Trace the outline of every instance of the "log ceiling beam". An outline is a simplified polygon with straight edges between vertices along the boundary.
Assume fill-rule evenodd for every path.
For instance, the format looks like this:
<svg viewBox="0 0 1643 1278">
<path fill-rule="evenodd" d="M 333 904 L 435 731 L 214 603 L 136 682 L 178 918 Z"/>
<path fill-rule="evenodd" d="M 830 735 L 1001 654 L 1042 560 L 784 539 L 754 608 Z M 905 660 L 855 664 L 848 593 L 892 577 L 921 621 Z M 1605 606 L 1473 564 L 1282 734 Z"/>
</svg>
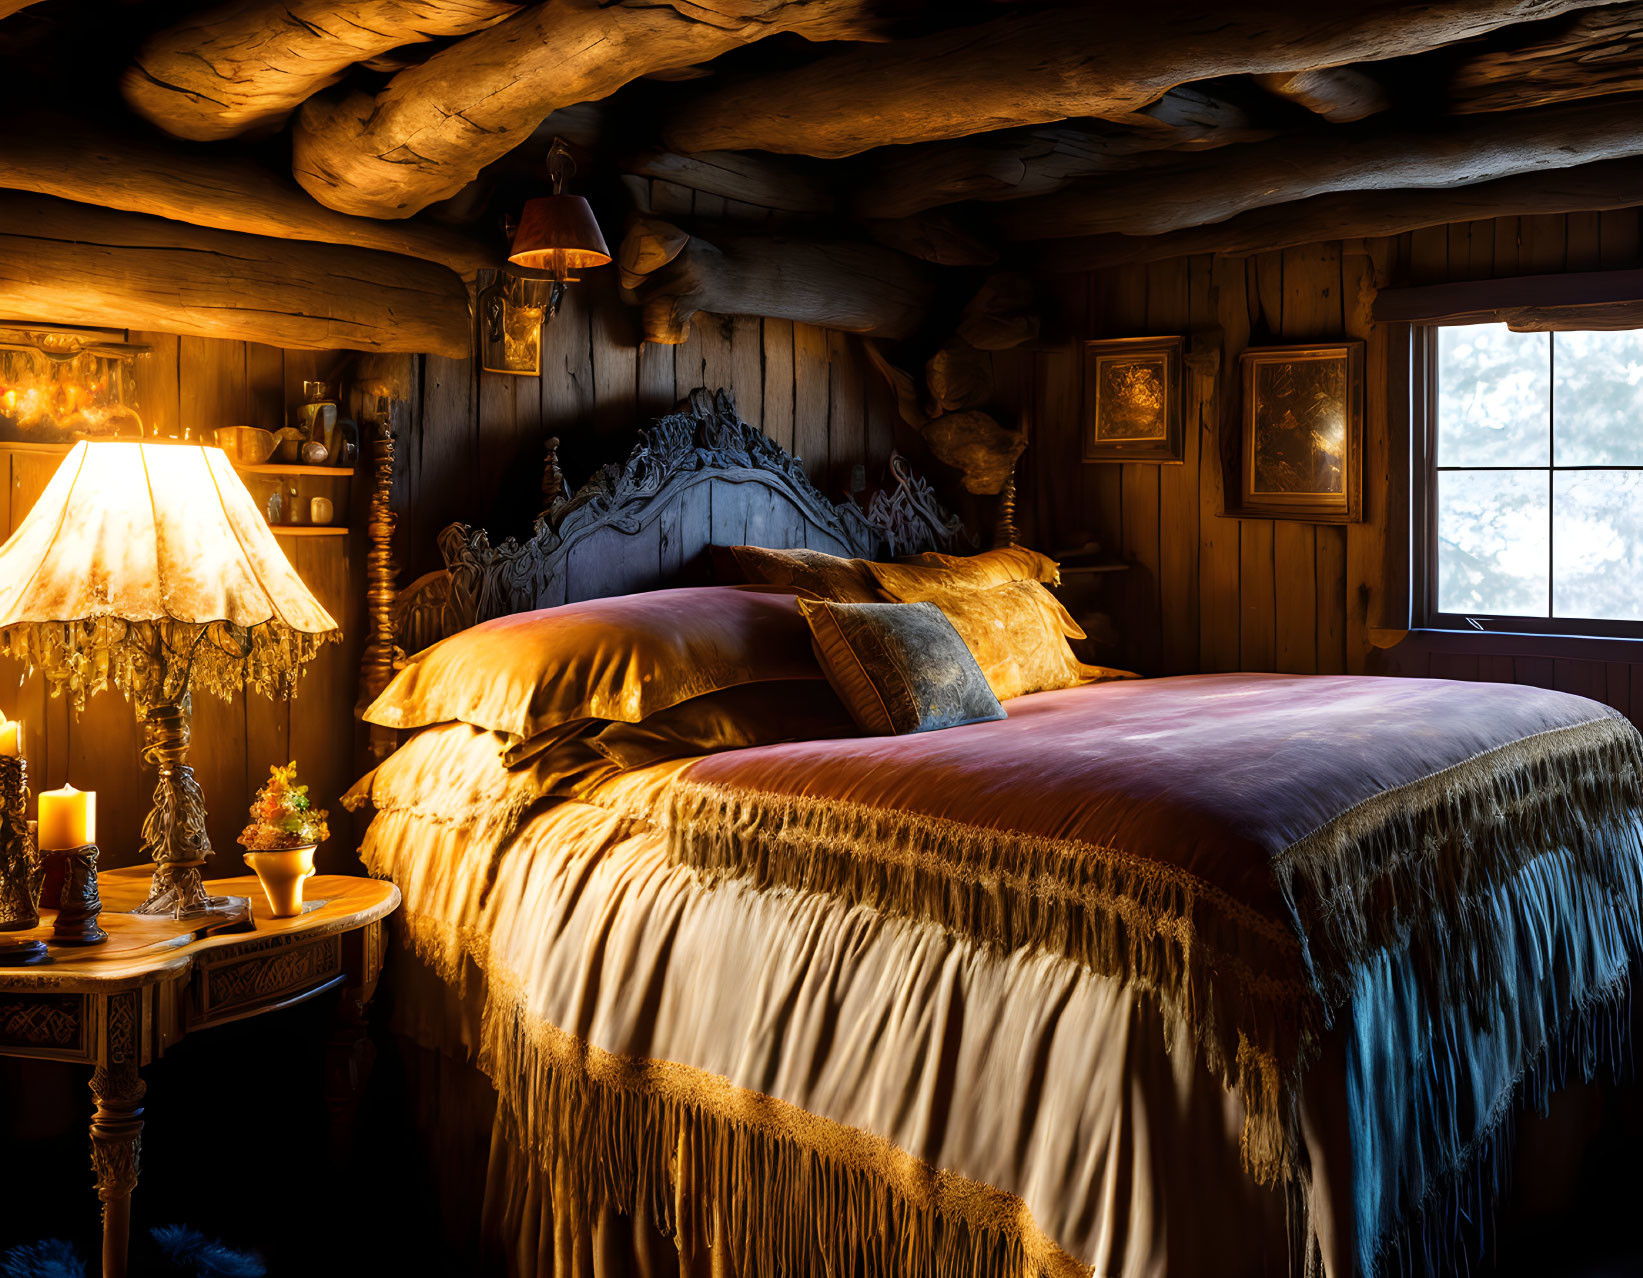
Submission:
<svg viewBox="0 0 1643 1278">
<path fill-rule="evenodd" d="M 160 330 L 186 335 L 258 342 L 292 349 L 339 349 L 431 353 L 459 359 L 470 354 L 471 326 L 467 289 L 455 273 L 433 263 L 358 248 L 305 243 L 193 227 L 171 221 L 24 194 L 0 195 L 0 315 L 20 320 Z"/>
<path fill-rule="evenodd" d="M 770 210 L 808 214 L 831 214 L 837 207 L 836 183 L 825 178 L 767 158 L 731 152 L 687 156 L 652 149 L 636 156 L 623 167 L 628 174 L 667 181 L 694 190 Z"/>
<path fill-rule="evenodd" d="M 232 0 L 147 39 L 121 78 L 121 90 L 133 110 L 172 135 L 193 140 L 217 140 L 280 124 L 304 99 L 336 82 L 349 67 L 405 45 L 468 34 L 499 23 L 522 8 L 522 0 L 356 0 L 342 5 L 321 0 Z"/>
<path fill-rule="evenodd" d="M 1002 210 L 997 220 L 1008 238 L 1025 240 L 1101 234 L 1156 235 L 1222 221 L 1252 209 L 1288 203 L 1331 192 L 1463 186 L 1535 170 L 1543 171 L 1643 154 L 1643 134 L 1631 112 L 1609 103 L 1583 103 L 1478 119 L 1444 131 L 1349 134 L 1342 132 L 1263 143 L 1219 152 L 1185 165 L 1110 178 Z"/>
<path fill-rule="evenodd" d="M 1188 113 L 1173 109 L 1185 98 L 1204 105 L 1209 96 L 1192 89 L 1172 91 L 1137 117 L 1137 126 L 1109 124 L 1053 125 L 945 142 L 890 148 L 868 157 L 871 165 L 854 200 L 854 212 L 866 218 L 902 218 L 943 205 L 973 200 L 994 201 L 1024 198 L 1053 193 L 1080 177 L 1125 171 L 1153 163 L 1172 150 L 1199 150 L 1269 138 L 1274 131 L 1262 128 L 1233 104 L 1217 103 L 1218 109 Z"/>
<path fill-rule="evenodd" d="M 293 141 L 293 168 L 298 181 L 322 203 L 343 212 L 386 218 L 405 217 L 457 192 L 487 164 L 514 148 L 547 113 L 572 104 L 602 99 L 646 73 L 700 62 L 771 35 L 789 31 L 814 40 L 876 39 L 882 26 L 874 0 L 725 0 L 713 11 L 678 0 L 666 5 L 634 0 L 602 5 L 589 0 L 550 0 L 433 55 L 422 65 L 400 72 L 375 99 L 358 92 L 341 101 L 311 98 L 299 114 Z"/>
<path fill-rule="evenodd" d="M 1363 72 L 1347 67 L 1330 67 L 1289 73 L 1270 73 L 1255 77 L 1258 84 L 1272 94 L 1290 100 L 1332 123 L 1351 123 L 1386 110 L 1391 104 L 1388 94 L 1378 80 Z"/>
<path fill-rule="evenodd" d="M 1032 263 L 1039 271 L 1061 273 L 1081 272 L 1200 254 L 1240 256 L 1325 241 L 1396 235 L 1432 226 L 1483 219 L 1598 211 L 1643 206 L 1643 160 L 1624 159 L 1546 172 L 1536 172 L 1464 187 L 1331 194 L 1256 210 L 1217 224 L 1156 236 L 1107 235 L 1043 242 Z"/>
<path fill-rule="evenodd" d="M 685 152 L 754 149 L 840 158 L 879 146 L 923 142 L 1083 116 L 1123 119 L 1180 84 L 1226 75 L 1280 73 L 1415 54 L 1521 22 L 1586 8 L 1600 0 L 1462 0 L 1440 5 L 1418 0 L 1379 0 L 1354 6 L 1287 0 L 1229 7 L 1197 0 L 1163 0 L 1152 5 L 1073 5 L 1005 16 L 979 25 L 827 55 L 805 67 L 749 77 L 705 94 L 677 110 L 662 131 L 671 148 Z"/>
<path fill-rule="evenodd" d="M 501 254 L 449 228 L 413 221 L 390 222 L 349 216 L 321 206 L 287 179 L 248 161 L 168 145 L 146 138 L 101 134 L 64 118 L 42 116 L 14 122 L 0 137 L 0 186 L 223 230 L 372 249 L 437 262 L 466 277 L 498 264 Z"/>
<path fill-rule="evenodd" d="M 1471 56 L 1457 66 L 1449 80 L 1449 108 L 1456 113 L 1511 110 L 1568 100 L 1643 89 L 1643 4 L 1619 4 L 1583 11 L 1559 26 L 1556 35 L 1544 34 L 1514 47 L 1489 49 Z"/>
<path fill-rule="evenodd" d="M 714 232 L 711 242 L 655 219 L 637 219 L 617 252 L 625 290 L 641 305 L 644 341 L 674 346 L 686 340 L 696 313 L 765 316 L 850 332 L 894 338 L 907 338 L 920 328 L 932 295 L 931 283 L 913 261 L 881 246 L 850 242 L 815 241 L 786 236 Z"/>
<path fill-rule="evenodd" d="M 906 218 L 881 220 L 869 219 L 862 224 L 865 231 L 881 244 L 921 260 L 948 266 L 980 266 L 993 264 L 998 258 L 997 250 L 944 213 L 925 213 Z"/>
</svg>

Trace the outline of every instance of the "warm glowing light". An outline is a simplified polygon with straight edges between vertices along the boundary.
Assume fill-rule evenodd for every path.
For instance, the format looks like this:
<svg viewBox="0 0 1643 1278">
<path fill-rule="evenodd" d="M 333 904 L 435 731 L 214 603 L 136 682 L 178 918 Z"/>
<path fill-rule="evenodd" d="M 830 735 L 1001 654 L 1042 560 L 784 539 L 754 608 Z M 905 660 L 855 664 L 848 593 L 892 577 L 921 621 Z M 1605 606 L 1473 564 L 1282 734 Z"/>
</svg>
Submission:
<svg viewBox="0 0 1643 1278">
<path fill-rule="evenodd" d="M 43 792 L 39 795 L 37 845 L 42 851 L 71 849 L 94 843 L 96 836 L 95 804 L 97 795 L 91 791 L 78 791 L 68 784 L 60 790 Z"/>
<path fill-rule="evenodd" d="M 43 493 L 0 551 L 0 626 L 116 617 L 128 621 L 228 622 L 246 628 L 273 621 L 308 635 L 334 631 L 337 625 L 293 571 L 257 505 L 221 449 L 182 443 L 80 442 L 67 455 Z"/>
<path fill-rule="evenodd" d="M 593 213 L 585 198 L 568 195 L 552 195 L 529 200 L 525 206 L 510 249 L 509 262 L 517 266 L 551 272 L 559 279 L 569 278 L 570 272 L 606 265 L 612 259 Z"/>
<path fill-rule="evenodd" d="M 12 427 L 29 431 L 58 431 L 105 436 L 142 434 L 142 421 L 134 409 L 125 403 L 130 379 L 112 360 L 89 354 L 44 363 L 35 351 L 0 350 L 0 414 Z"/>
<path fill-rule="evenodd" d="M 23 743 L 22 722 L 7 719 L 3 712 L 0 712 L 0 757 L 18 758 L 22 755 Z"/>
</svg>

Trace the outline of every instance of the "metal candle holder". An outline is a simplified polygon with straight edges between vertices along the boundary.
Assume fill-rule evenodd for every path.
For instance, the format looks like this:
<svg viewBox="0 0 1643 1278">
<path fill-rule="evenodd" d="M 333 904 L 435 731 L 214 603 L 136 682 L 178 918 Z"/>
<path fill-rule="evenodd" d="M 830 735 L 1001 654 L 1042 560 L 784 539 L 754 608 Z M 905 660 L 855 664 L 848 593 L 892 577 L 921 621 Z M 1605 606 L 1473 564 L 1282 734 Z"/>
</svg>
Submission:
<svg viewBox="0 0 1643 1278">
<path fill-rule="evenodd" d="M 107 941 L 107 933 L 96 923 L 102 908 L 98 889 L 97 872 L 98 846 L 92 843 L 74 848 L 48 851 L 47 857 L 61 860 L 63 867 L 62 890 L 52 936 L 53 943 L 70 946 L 90 946 Z"/>
<path fill-rule="evenodd" d="M 38 911 L 44 863 L 36 847 L 34 827 L 26 815 L 29 795 L 26 762 L 22 757 L 0 757 L 0 931 L 27 930 L 39 925 Z"/>
</svg>

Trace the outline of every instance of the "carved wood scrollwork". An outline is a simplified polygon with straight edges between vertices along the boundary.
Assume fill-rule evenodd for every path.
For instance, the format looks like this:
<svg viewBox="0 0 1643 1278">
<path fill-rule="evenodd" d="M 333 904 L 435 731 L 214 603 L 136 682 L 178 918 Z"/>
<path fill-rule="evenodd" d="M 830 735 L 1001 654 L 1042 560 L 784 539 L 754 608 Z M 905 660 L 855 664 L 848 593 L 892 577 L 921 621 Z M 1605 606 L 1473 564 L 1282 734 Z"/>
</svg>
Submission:
<svg viewBox="0 0 1643 1278">
<path fill-rule="evenodd" d="M 577 543 L 600 529 L 635 534 L 699 484 L 715 480 L 762 483 L 790 504 L 804 525 L 844 553 L 867 558 L 955 548 L 963 533 L 960 522 L 941 508 L 930 485 L 899 455 L 892 460 L 893 487 L 876 493 L 865 511 L 852 500 L 834 504 L 813 485 L 801 461 L 738 416 L 730 393 L 697 388 L 670 413 L 650 423 L 625 461 L 604 466 L 570 498 L 563 498 L 555 451 L 550 447 L 542 485 L 546 507 L 526 540 L 508 538 L 494 545 L 487 530 L 454 523 L 439 533 L 438 544 L 446 569 L 423 576 L 394 599 L 386 642 L 410 653 L 480 621 L 557 602 L 554 586 L 563 579 L 567 557 Z M 372 652 L 379 651 L 379 635 L 372 635 Z"/>
</svg>

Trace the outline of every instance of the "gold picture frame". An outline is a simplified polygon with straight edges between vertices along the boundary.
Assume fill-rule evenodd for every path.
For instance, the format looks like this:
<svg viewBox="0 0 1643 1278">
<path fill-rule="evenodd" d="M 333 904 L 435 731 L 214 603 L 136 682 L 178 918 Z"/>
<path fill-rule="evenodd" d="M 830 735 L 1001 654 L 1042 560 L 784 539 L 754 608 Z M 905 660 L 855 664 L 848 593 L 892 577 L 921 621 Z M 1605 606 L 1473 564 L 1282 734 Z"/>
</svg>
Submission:
<svg viewBox="0 0 1643 1278">
<path fill-rule="evenodd" d="M 1363 345 L 1361 341 L 1247 349 L 1240 358 L 1241 411 L 1236 464 L 1237 493 L 1225 513 L 1232 516 L 1284 519 L 1318 523 L 1356 523 L 1362 519 Z"/>
<path fill-rule="evenodd" d="M 1116 462 L 1181 464 L 1184 457 L 1183 406 L 1183 337 L 1175 336 L 1095 340 L 1084 343 L 1084 409 L 1082 429 L 1082 460 L 1092 463 Z"/>
</svg>

